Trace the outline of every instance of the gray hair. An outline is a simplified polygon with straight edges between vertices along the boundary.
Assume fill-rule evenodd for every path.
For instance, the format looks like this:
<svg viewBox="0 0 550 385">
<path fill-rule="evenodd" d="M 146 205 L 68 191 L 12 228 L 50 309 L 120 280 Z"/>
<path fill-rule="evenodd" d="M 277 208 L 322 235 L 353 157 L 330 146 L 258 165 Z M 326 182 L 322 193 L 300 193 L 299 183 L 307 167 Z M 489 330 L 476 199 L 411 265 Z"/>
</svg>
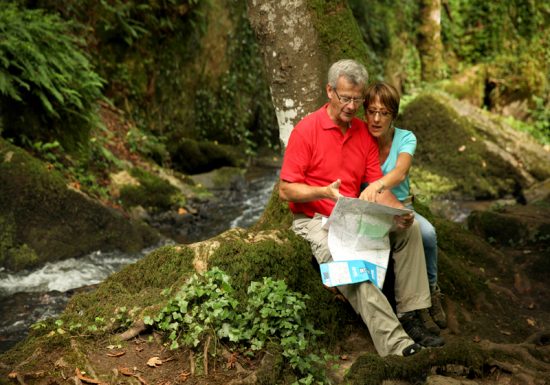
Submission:
<svg viewBox="0 0 550 385">
<path fill-rule="evenodd" d="M 346 80 L 350 81 L 353 85 L 362 85 L 366 86 L 368 82 L 368 73 L 365 67 L 361 64 L 354 60 L 350 59 L 342 59 L 332 64 L 329 70 L 328 75 L 328 84 L 335 90 L 338 79 L 343 76 Z"/>
</svg>

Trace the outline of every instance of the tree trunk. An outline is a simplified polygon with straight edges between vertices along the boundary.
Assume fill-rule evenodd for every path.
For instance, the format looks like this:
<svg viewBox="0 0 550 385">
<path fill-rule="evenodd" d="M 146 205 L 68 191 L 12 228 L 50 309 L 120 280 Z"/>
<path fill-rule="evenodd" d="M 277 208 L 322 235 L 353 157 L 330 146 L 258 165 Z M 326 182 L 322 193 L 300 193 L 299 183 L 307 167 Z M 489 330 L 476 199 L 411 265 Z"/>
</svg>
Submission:
<svg viewBox="0 0 550 385">
<path fill-rule="evenodd" d="M 367 58 L 367 51 L 356 22 L 346 0 L 341 0 L 326 2 L 315 2 L 311 0 L 248 0 L 248 16 L 252 27 L 255 32 L 263 57 L 267 75 L 271 86 L 271 93 L 278 120 L 281 143 L 286 146 L 290 133 L 295 125 L 306 115 L 318 109 L 326 100 L 325 86 L 328 67 L 331 62 L 345 58 L 351 58 L 364 63 Z"/>
<path fill-rule="evenodd" d="M 422 79 L 429 82 L 437 80 L 442 78 L 444 73 L 443 60 L 442 56 L 443 52 L 443 47 L 441 39 L 441 0 L 420 0 L 421 21 L 421 25 L 419 29 L 419 41 L 418 48 L 420 55 L 422 67 Z"/>
<path fill-rule="evenodd" d="M 261 0 L 248 0 L 248 13 L 251 24 L 261 48 L 267 74 L 271 87 L 271 93 L 278 121 L 281 143 L 286 147 L 289 136 L 295 124 L 307 114 L 318 108 L 325 99 L 323 88 L 326 81 L 322 75 L 326 72 L 326 59 L 322 52 L 318 35 L 313 24 L 311 12 L 308 8 L 306 0 L 283 0 L 279 1 Z"/>
</svg>

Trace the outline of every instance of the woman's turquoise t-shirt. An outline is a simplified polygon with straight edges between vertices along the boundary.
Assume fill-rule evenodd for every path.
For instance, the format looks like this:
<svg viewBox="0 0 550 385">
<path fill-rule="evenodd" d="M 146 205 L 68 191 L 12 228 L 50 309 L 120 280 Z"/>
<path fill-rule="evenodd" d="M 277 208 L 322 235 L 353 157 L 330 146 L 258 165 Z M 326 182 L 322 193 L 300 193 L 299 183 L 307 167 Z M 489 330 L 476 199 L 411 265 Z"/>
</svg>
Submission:
<svg viewBox="0 0 550 385">
<path fill-rule="evenodd" d="M 412 156 L 414 156 L 417 142 L 415 135 L 411 131 L 395 128 L 394 136 L 389 154 L 381 168 L 384 175 L 385 175 L 396 167 L 397 158 L 400 153 L 404 152 L 408 153 Z M 409 176 L 407 173 L 405 180 L 397 186 L 396 186 L 390 191 L 401 201 L 405 200 L 410 194 L 410 185 Z"/>
</svg>

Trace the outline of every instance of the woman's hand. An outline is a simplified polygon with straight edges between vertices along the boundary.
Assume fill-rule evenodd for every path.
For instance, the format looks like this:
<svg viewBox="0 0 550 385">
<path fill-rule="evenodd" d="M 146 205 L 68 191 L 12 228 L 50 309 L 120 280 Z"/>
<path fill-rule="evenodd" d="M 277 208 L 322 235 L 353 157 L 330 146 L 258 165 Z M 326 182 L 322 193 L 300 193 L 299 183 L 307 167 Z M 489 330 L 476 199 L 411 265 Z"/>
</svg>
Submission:
<svg viewBox="0 0 550 385">
<path fill-rule="evenodd" d="M 380 180 L 379 180 L 369 184 L 361 193 L 359 197 L 361 199 L 366 200 L 370 202 L 376 202 L 378 194 L 384 189 L 384 185 L 382 181 Z"/>
<path fill-rule="evenodd" d="M 397 214 L 394 218 L 396 224 L 399 229 L 406 229 L 410 227 L 413 224 L 414 220 L 414 213 L 410 213 L 399 216 Z"/>
</svg>

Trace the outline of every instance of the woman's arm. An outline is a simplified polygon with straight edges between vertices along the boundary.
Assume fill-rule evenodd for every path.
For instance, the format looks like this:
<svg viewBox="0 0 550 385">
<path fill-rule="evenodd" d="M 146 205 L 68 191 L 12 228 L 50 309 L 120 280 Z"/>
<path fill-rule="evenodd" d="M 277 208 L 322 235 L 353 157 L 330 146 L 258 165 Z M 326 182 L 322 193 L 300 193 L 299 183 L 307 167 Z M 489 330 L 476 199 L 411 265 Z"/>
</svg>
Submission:
<svg viewBox="0 0 550 385">
<path fill-rule="evenodd" d="M 385 189 L 390 189 L 398 185 L 405 180 L 409 172 L 412 162 L 413 158 L 411 154 L 405 152 L 401 152 L 398 156 L 395 168 L 393 169 L 373 184 L 377 186 L 378 192 L 382 191 Z"/>
<path fill-rule="evenodd" d="M 406 177 L 412 164 L 412 155 L 406 152 L 401 152 L 398 156 L 396 163 L 396 167 L 381 178 L 370 184 L 361 192 L 361 198 L 369 201 L 378 201 L 377 194 L 390 189 L 400 184 Z"/>
</svg>

